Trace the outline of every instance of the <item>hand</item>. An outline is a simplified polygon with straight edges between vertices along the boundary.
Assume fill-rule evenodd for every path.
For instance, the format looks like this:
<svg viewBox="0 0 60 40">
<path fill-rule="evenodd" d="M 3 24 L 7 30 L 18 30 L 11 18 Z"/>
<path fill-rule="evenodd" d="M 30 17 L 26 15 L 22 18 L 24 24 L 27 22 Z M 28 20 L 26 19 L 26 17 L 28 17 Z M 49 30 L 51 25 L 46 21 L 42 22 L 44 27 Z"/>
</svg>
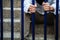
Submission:
<svg viewBox="0 0 60 40">
<path fill-rule="evenodd" d="M 49 11 L 50 10 L 50 6 L 48 2 L 45 3 L 44 1 L 42 4 L 44 11 Z"/>
<path fill-rule="evenodd" d="M 51 5 L 49 8 L 50 8 L 50 11 L 54 11 L 54 9 Z"/>
<path fill-rule="evenodd" d="M 38 6 L 34 5 L 30 5 L 29 10 L 29 12 L 34 13 L 36 11 L 36 7 Z"/>
<path fill-rule="evenodd" d="M 45 11 L 49 11 L 50 10 L 51 11 L 55 9 L 51 6 L 51 4 L 50 6 L 48 2 L 45 3 L 44 1 L 43 4 L 42 3 L 43 7 L 43 8 Z"/>
</svg>

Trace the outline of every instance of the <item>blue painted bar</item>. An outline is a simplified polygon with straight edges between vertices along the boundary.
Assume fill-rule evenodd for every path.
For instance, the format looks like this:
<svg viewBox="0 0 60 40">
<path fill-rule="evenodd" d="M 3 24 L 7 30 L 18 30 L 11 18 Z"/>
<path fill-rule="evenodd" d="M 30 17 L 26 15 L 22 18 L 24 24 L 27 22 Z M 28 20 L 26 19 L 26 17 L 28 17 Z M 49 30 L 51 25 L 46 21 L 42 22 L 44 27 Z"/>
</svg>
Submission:
<svg viewBox="0 0 60 40">
<path fill-rule="evenodd" d="M 32 14 L 32 40 L 35 40 L 35 19 L 34 21 L 35 17 L 35 14 Z"/>
<path fill-rule="evenodd" d="M 47 40 L 47 12 L 45 10 L 44 19 L 44 40 Z M 44 0 L 44 2 L 48 2 L 48 0 Z"/>
<path fill-rule="evenodd" d="M 24 40 L 24 0 L 21 0 L 21 40 Z"/>
<path fill-rule="evenodd" d="M 46 21 L 47 17 L 47 14 L 45 10 L 44 19 L 44 40 L 47 40 L 47 19 Z"/>
<path fill-rule="evenodd" d="M 35 15 L 36 14 L 32 13 L 32 40 L 35 40 Z M 35 5 L 35 0 L 32 0 L 32 4 Z"/>
<path fill-rule="evenodd" d="M 1 40 L 3 40 L 3 6 L 2 2 L 4 1 L 0 0 L 0 12 L 1 16 L 0 16 L 1 28 Z"/>
<path fill-rule="evenodd" d="M 13 5 L 14 0 L 11 0 L 11 40 L 14 40 L 14 16 Z"/>
<path fill-rule="evenodd" d="M 0 7 L 0 40 L 1 40 L 1 5 Z M 1 4 L 1 0 L 0 1 L 0 6 Z"/>
<path fill-rule="evenodd" d="M 0 40 L 1 40 L 1 5 L 0 7 Z M 1 4 L 1 0 L 0 1 L 0 6 Z"/>
<path fill-rule="evenodd" d="M 58 40 L 58 12 L 59 4 L 59 0 L 56 0 L 56 39 L 54 40 Z"/>
</svg>

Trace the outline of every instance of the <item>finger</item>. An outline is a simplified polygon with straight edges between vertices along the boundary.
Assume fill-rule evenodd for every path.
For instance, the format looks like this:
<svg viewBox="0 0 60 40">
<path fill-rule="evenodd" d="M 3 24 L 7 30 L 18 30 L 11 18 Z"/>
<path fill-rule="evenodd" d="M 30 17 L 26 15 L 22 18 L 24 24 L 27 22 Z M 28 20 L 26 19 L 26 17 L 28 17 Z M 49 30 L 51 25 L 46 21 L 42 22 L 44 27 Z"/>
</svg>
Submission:
<svg viewBox="0 0 60 40">
<path fill-rule="evenodd" d="M 49 7 L 45 7 L 44 10 L 50 10 Z"/>
<path fill-rule="evenodd" d="M 44 2 L 43 1 L 42 5 L 46 5 L 48 3 Z"/>
<path fill-rule="evenodd" d="M 37 4 L 35 4 L 35 7 L 37 7 Z"/>
<path fill-rule="evenodd" d="M 44 10 L 46 9 L 50 9 L 48 8 L 46 8 L 45 6 Z"/>
<path fill-rule="evenodd" d="M 31 11 L 29 12 L 34 13 L 36 11 Z"/>
<path fill-rule="evenodd" d="M 29 9 L 32 11 L 37 10 L 35 8 L 31 8 L 33 9 Z"/>
<path fill-rule="evenodd" d="M 31 11 L 31 13 L 34 13 L 36 11 Z"/>
<path fill-rule="evenodd" d="M 45 2 L 41 3 L 44 4 L 45 4 Z"/>
<path fill-rule="evenodd" d="M 33 7 L 30 7 L 29 10 L 31 9 L 32 10 L 37 9 Z"/>
<path fill-rule="evenodd" d="M 29 9 L 33 10 L 37 8 L 35 7 L 30 7 Z"/>
<path fill-rule="evenodd" d="M 30 9 L 30 12 L 35 12 L 37 10 L 33 8 L 34 9 Z"/>
<path fill-rule="evenodd" d="M 46 11 L 49 11 L 49 9 L 47 8 L 43 9 Z"/>
<path fill-rule="evenodd" d="M 34 7 L 36 5 L 30 5 L 30 7 Z"/>
<path fill-rule="evenodd" d="M 45 5 L 42 7 L 50 7 L 50 5 Z"/>
<path fill-rule="evenodd" d="M 30 5 L 30 7 L 35 7 L 36 9 L 37 5 L 37 4 L 33 5 Z"/>
<path fill-rule="evenodd" d="M 50 10 L 54 10 L 54 7 L 50 6 Z"/>
</svg>

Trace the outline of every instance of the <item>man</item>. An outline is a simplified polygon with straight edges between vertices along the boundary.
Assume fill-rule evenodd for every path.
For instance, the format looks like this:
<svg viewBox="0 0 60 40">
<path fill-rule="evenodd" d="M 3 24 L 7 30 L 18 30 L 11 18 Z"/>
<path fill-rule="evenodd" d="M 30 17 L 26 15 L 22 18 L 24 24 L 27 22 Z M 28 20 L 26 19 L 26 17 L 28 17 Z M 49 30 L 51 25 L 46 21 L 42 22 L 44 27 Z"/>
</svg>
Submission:
<svg viewBox="0 0 60 40">
<path fill-rule="evenodd" d="M 50 4 L 49 6 L 49 3 L 47 1 L 46 3 L 42 1 L 44 0 L 40 1 L 42 0 L 35 0 L 38 2 L 34 4 L 36 5 L 32 5 L 32 0 L 26 0 L 28 1 L 24 0 L 24 11 L 27 12 L 28 12 L 28 8 L 30 12 L 35 12 L 36 10 L 37 4 L 42 5 L 43 5 L 43 7 L 45 11 L 52 10 L 53 10 L 53 6 L 52 8 Z M 50 2 L 50 1 L 49 0 L 49 2 Z"/>
<path fill-rule="evenodd" d="M 35 13 L 35 24 L 44 24 L 44 11 L 47 11 L 47 25 L 49 27 L 50 26 L 50 27 L 53 27 L 54 26 L 55 27 L 56 25 L 54 25 L 55 24 L 54 20 L 55 20 L 55 15 L 57 14 L 55 12 L 56 12 L 56 0 L 52 1 L 52 0 L 49 1 L 49 0 L 48 0 L 48 2 L 45 3 L 45 2 L 43 2 L 43 0 L 36 0 L 36 2 L 35 5 L 32 5 L 32 0 L 27 0 L 28 1 L 24 0 L 24 11 L 26 14 L 30 14 L 31 15 L 32 13 Z M 59 24 L 60 24 L 60 18 L 59 18 Z M 60 5 L 60 1 L 59 1 L 59 5 Z M 60 9 L 60 6 L 59 6 L 59 9 Z M 42 29 L 42 26 L 41 26 Z M 52 31 L 52 30 L 49 28 Z M 59 28 L 60 29 L 60 27 Z M 59 17 L 60 17 L 60 16 Z M 59 26 L 60 26 L 60 25 Z M 31 29 L 30 30 L 31 30 Z M 41 32 L 40 32 L 41 33 Z M 60 33 L 59 33 L 60 34 Z"/>
<path fill-rule="evenodd" d="M 36 14 L 43 15 L 44 15 L 44 11 L 48 11 L 46 12 L 50 11 L 48 12 L 52 11 L 50 12 L 54 11 L 54 9 L 51 5 L 50 6 L 48 2 L 44 3 L 46 2 L 43 2 L 43 0 L 37 0 L 39 1 L 36 0 L 36 1 L 35 5 L 32 5 L 32 0 L 26 0 L 28 1 L 24 1 L 24 9 L 25 13 L 33 14 L 31 13 L 36 12 L 38 13 Z M 43 19 L 42 20 L 39 18 L 41 20 L 40 24 L 41 23 Z M 38 17 L 37 16 L 37 18 L 38 18 Z"/>
</svg>

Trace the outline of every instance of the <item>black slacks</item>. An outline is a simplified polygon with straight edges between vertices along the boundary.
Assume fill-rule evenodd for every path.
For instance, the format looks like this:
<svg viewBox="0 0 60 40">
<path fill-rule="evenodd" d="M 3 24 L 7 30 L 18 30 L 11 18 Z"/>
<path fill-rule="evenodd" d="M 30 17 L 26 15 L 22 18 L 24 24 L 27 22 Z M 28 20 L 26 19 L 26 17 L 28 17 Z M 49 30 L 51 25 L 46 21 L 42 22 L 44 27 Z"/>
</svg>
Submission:
<svg viewBox="0 0 60 40">
<path fill-rule="evenodd" d="M 44 30 L 44 15 L 40 14 L 38 12 L 35 12 L 35 25 L 37 25 L 37 26 L 35 26 L 35 32 L 37 33 L 38 32 L 39 33 L 40 32 L 40 33 L 44 33 L 44 31 L 43 30 Z M 53 13 L 47 13 L 47 30 L 48 30 L 48 35 L 49 33 L 55 33 L 55 27 L 54 26 L 56 22 L 54 20 L 56 20 L 56 16 Z M 31 24 L 32 22 L 30 23 L 30 33 L 32 32 L 32 28 L 31 27 L 33 26 Z M 30 19 L 31 19 L 31 15 L 30 15 Z M 39 24 L 40 26 L 38 27 Z M 42 28 L 43 30 L 41 30 Z M 40 30 L 39 30 L 40 29 Z M 37 30 L 37 31 L 36 31 Z M 43 31 L 43 32 L 42 31 Z"/>
<path fill-rule="evenodd" d="M 44 15 L 40 14 L 37 12 L 35 12 L 35 24 L 44 24 Z M 54 23 L 55 15 L 52 13 L 47 13 L 47 25 L 54 25 Z"/>
</svg>

